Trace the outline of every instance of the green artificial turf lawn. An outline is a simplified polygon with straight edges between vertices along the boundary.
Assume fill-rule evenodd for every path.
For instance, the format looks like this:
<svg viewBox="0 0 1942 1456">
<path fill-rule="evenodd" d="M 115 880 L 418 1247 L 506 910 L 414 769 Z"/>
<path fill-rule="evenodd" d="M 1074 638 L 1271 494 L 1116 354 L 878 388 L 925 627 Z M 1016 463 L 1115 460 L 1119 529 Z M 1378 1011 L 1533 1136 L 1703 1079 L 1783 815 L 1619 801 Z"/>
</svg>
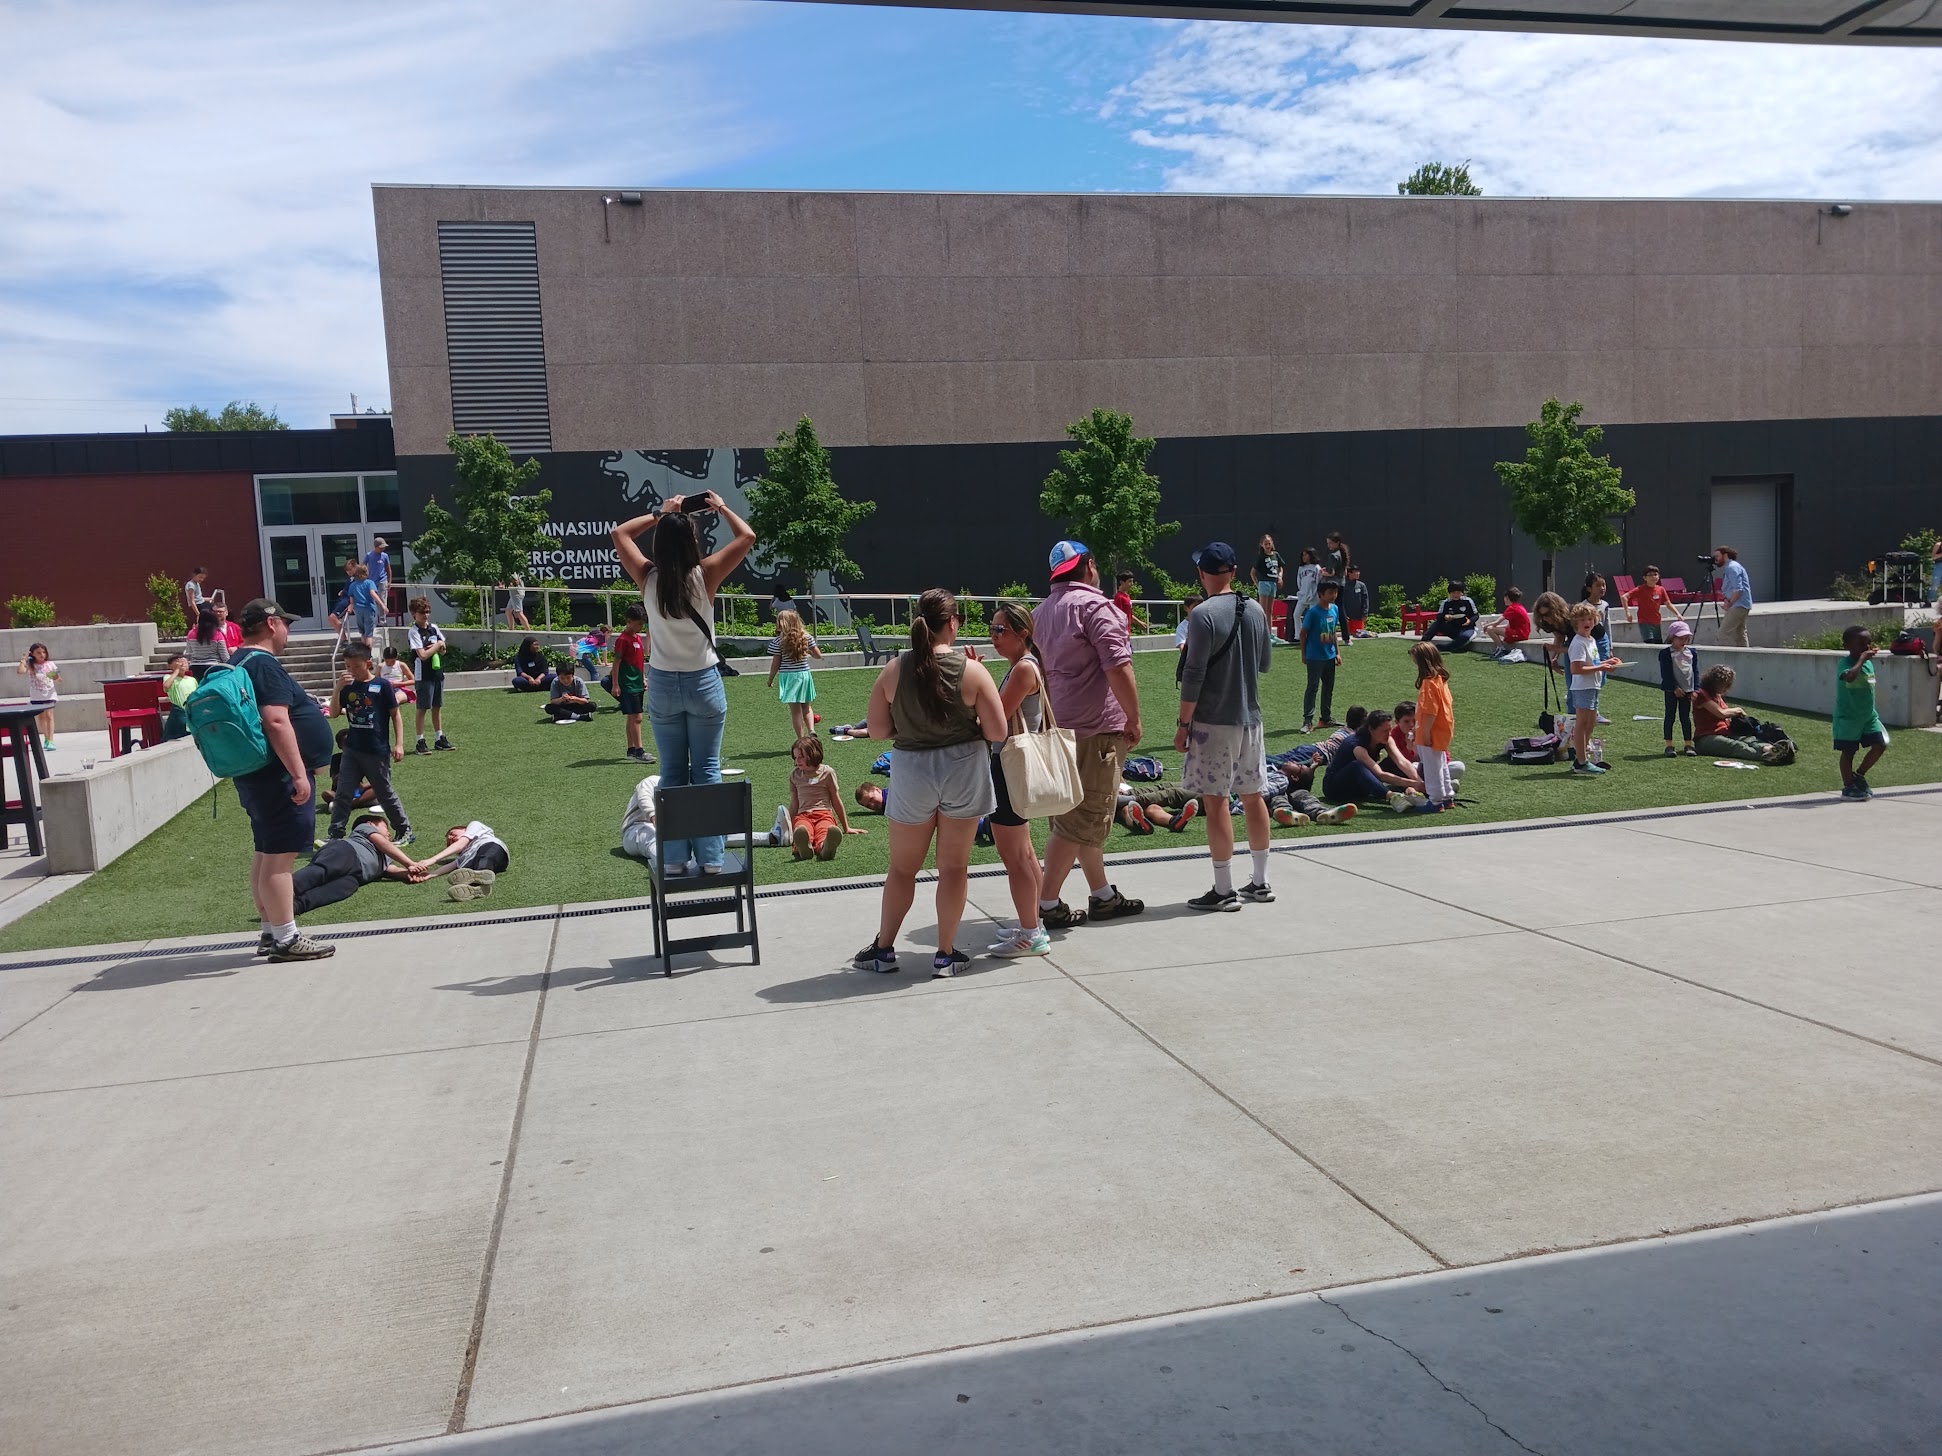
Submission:
<svg viewBox="0 0 1942 1456">
<path fill-rule="evenodd" d="M 415 851 L 429 855 L 449 825 L 483 818 L 508 842 L 513 862 L 487 901 L 449 903 L 441 886 L 375 885 L 305 920 L 308 925 L 642 896 L 646 869 L 617 850 L 621 812 L 642 771 L 624 759 L 623 720 L 609 707 L 591 724 L 557 728 L 544 719 L 536 696 L 479 690 L 451 694 L 444 716 L 458 752 L 406 758 L 395 778 L 421 838 Z M 1346 828 L 1277 830 L 1277 838 L 1504 821 L 1839 789 L 1827 718 L 1758 709 L 1786 726 L 1802 750 L 1794 766 L 1729 771 L 1704 758 L 1662 759 L 1657 689 L 1613 681 L 1605 689 L 1605 753 L 1614 771 L 1600 779 L 1571 778 L 1565 765 L 1514 768 L 1498 758 L 1508 737 L 1535 731 L 1544 675 L 1528 666 L 1505 667 L 1470 654 L 1450 658 L 1457 727 L 1454 756 L 1471 765 L 1459 792 L 1474 803 L 1450 815 L 1411 816 L 1367 809 Z M 196 935 L 255 931 L 248 890 L 249 830 L 231 786 L 216 788 L 216 818 L 206 795 L 106 869 L 0 932 L 0 951 Z M 790 762 L 788 713 L 758 670 L 731 680 L 723 763 L 744 768 L 754 786 L 758 833 L 785 799 Z M 1337 674 L 1336 717 L 1354 703 L 1386 708 L 1413 695 L 1414 674 L 1401 639 L 1383 637 L 1351 645 Z M 883 820 L 857 813 L 868 835 L 849 838 L 834 863 L 792 862 L 787 849 L 759 849 L 758 876 L 763 883 L 882 873 L 887 859 Z M 1180 768 L 1169 737 L 1177 703 L 1171 651 L 1137 655 L 1147 742 L 1173 780 Z M 1281 648 L 1262 686 L 1271 753 L 1297 743 L 1304 673 L 1293 649 Z M 1877 787 L 1942 780 L 1942 734 L 1901 731 L 1871 779 Z M 862 718 L 874 673 L 854 670 L 818 673 L 818 708 L 830 724 Z M 847 798 L 882 746 L 857 742 L 826 746 Z M 1137 838 L 1115 827 L 1109 851 L 1205 844 L 1204 826 L 1197 822 L 1181 834 Z M 995 851 L 980 849 L 975 862 L 996 863 Z"/>
</svg>

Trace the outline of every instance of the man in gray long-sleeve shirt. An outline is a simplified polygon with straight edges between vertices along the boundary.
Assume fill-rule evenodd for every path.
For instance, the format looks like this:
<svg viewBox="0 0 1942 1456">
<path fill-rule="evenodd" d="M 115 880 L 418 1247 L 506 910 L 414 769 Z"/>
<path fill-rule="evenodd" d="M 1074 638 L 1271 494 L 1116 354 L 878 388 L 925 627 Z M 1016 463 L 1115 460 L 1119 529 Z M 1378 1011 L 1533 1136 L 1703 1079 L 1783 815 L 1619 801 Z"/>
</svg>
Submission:
<svg viewBox="0 0 1942 1456">
<path fill-rule="evenodd" d="M 1215 887 L 1187 903 L 1193 908 L 1212 911 L 1238 911 L 1242 899 L 1266 903 L 1276 898 L 1267 881 L 1267 863 L 1272 826 L 1265 800 L 1266 765 L 1258 689 L 1259 675 L 1269 670 L 1272 644 L 1267 619 L 1261 607 L 1231 591 L 1237 560 L 1230 544 L 1214 541 L 1193 558 L 1207 598 L 1189 617 L 1174 747 L 1186 754 L 1181 783 L 1188 792 L 1203 798 Z M 1232 885 L 1233 823 L 1227 800 L 1231 794 L 1241 798 L 1254 872 L 1238 893 Z"/>
</svg>

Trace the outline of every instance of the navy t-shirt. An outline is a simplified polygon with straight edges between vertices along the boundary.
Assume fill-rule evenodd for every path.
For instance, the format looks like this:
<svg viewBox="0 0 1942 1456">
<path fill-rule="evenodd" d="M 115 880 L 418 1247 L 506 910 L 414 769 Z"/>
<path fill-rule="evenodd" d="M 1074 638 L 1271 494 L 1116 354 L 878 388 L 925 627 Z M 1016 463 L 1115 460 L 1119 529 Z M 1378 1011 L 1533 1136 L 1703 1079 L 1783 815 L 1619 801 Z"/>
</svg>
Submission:
<svg viewBox="0 0 1942 1456">
<path fill-rule="evenodd" d="M 353 681 L 341 687 L 338 693 L 338 704 L 345 712 L 348 726 L 346 746 L 357 752 L 380 755 L 388 754 L 390 750 L 389 734 L 393 713 L 398 701 L 393 686 L 382 679 L 374 678 L 361 683 Z"/>
<path fill-rule="evenodd" d="M 249 674 L 259 707 L 286 706 L 302 762 L 311 770 L 321 769 L 329 763 L 333 747 L 333 735 L 324 712 L 274 655 L 263 648 L 246 647 L 231 660 Z M 271 763 L 258 772 L 284 773 L 281 762 L 272 747 Z"/>
</svg>

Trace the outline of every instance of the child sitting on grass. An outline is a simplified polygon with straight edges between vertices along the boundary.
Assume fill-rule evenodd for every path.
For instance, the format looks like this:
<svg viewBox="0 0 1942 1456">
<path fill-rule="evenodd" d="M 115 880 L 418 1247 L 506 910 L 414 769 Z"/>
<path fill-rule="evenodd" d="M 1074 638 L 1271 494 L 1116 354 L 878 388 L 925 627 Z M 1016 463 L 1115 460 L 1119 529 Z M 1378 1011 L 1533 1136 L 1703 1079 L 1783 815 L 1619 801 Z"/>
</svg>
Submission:
<svg viewBox="0 0 1942 1456">
<path fill-rule="evenodd" d="M 1873 798 L 1866 776 L 1883 754 L 1890 741 L 1877 709 L 1874 671 L 1871 660 L 1878 650 L 1865 626 L 1851 625 L 1843 631 L 1843 645 L 1848 655 L 1846 665 L 1837 672 L 1832 729 L 1834 747 L 1838 750 L 1843 798 L 1857 800 Z M 1868 751 L 1859 766 L 1854 763 L 1855 753 L 1865 747 Z"/>
<path fill-rule="evenodd" d="M 587 684 L 577 675 L 575 664 L 570 661 L 562 663 L 551 689 L 546 711 L 556 724 L 593 721 L 594 707 Z"/>
<path fill-rule="evenodd" d="M 845 836 L 867 831 L 850 826 L 834 768 L 824 762 L 823 744 L 812 732 L 799 736 L 791 751 L 794 764 L 790 777 L 790 815 L 793 843 L 792 858 L 800 861 L 813 857 L 824 862 L 834 859 Z M 782 617 L 794 616 L 794 612 L 783 612 Z"/>
<path fill-rule="evenodd" d="M 767 646 L 770 663 L 768 678 L 770 686 L 778 688 L 779 700 L 789 706 L 793 739 L 800 740 L 813 735 L 813 704 L 816 692 L 809 662 L 824 655 L 808 633 L 798 612 L 784 609 L 776 613 L 776 633 Z"/>
<path fill-rule="evenodd" d="M 1794 761 L 1794 744 L 1782 736 L 1769 741 L 1759 737 L 1759 726 L 1744 709 L 1727 703 L 1725 696 L 1737 677 L 1733 668 L 1717 664 L 1703 674 L 1692 701 L 1699 752 L 1706 756 L 1780 766 Z"/>
</svg>

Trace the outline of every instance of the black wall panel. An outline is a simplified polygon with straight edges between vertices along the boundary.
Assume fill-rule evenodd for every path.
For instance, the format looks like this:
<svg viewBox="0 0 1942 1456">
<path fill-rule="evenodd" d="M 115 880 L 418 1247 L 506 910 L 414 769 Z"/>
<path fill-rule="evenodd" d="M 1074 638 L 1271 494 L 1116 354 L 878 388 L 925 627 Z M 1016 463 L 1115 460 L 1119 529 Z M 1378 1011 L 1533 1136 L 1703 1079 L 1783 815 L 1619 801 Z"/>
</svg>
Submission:
<svg viewBox="0 0 1942 1456">
<path fill-rule="evenodd" d="M 1164 514 L 1184 525 L 1156 554 L 1176 577 L 1189 575 L 1189 551 L 1210 538 L 1226 538 L 1247 556 L 1262 531 L 1272 531 L 1285 554 L 1321 542 L 1328 529 L 1342 530 L 1371 583 L 1400 582 L 1416 595 L 1443 574 L 1485 571 L 1535 590 L 1539 554 L 1512 532 L 1493 462 L 1522 457 L 1524 432 L 1508 428 L 1163 439 L 1150 464 L 1163 483 Z M 1793 486 L 1778 581 L 1754 584 L 1760 598 L 1821 595 L 1837 572 L 1852 574 L 1915 527 L 1942 524 L 1942 418 L 1625 425 L 1608 427 L 1604 445 L 1639 498 L 1621 547 L 1582 547 L 1559 560 L 1558 578 L 1574 588 L 1587 566 L 1608 572 L 1655 562 L 1669 575 L 1697 577 L 1696 557 L 1710 548 L 1710 488 L 1714 477 L 1792 476 Z M 879 510 L 853 534 L 850 550 L 866 573 L 857 590 L 906 591 L 936 584 L 987 591 L 1014 580 L 1039 587 L 1057 526 L 1040 515 L 1037 496 L 1061 446 L 1050 443 L 833 448 L 835 474 L 849 496 L 877 500 Z M 603 466 L 616 456 L 588 452 L 540 455 L 557 520 L 605 520 L 634 513 Z M 440 455 L 399 461 L 407 535 L 416 530 L 431 491 L 449 500 L 449 459 Z"/>
</svg>

